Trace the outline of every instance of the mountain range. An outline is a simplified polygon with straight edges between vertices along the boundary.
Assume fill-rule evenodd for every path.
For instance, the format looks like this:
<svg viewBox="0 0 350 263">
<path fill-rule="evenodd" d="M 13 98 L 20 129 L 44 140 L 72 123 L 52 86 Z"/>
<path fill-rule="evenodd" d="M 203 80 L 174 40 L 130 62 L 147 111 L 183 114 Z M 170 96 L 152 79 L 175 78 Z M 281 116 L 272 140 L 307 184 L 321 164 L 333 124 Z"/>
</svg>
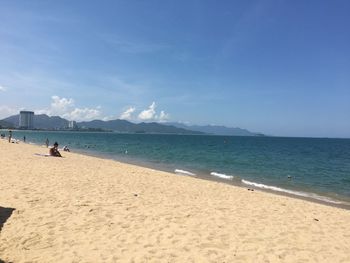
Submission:
<svg viewBox="0 0 350 263">
<path fill-rule="evenodd" d="M 203 134 L 202 132 L 194 131 L 167 125 L 163 125 L 155 122 L 151 123 L 140 123 L 136 124 L 125 120 L 121 120 L 117 119 L 117 120 L 104 121 L 100 120 L 95 120 L 87 122 L 76 122 L 77 130 L 103 130 L 120 132 L 125 133 L 155 133 L 178 134 Z M 65 119 L 58 116 L 49 116 L 45 114 L 38 115 L 34 115 L 33 123 L 35 129 L 53 130 L 67 130 L 68 128 L 69 121 Z M 0 121 L 3 128 L 18 128 L 19 124 L 19 115 L 13 115 Z"/>
<path fill-rule="evenodd" d="M 68 125 L 69 121 L 65 119 L 58 116 L 51 116 L 51 117 L 45 114 L 41 114 L 37 115 L 34 115 L 34 121 L 33 119 L 35 129 L 47 129 L 51 130 L 58 129 L 63 129 L 67 127 L 68 127 Z M 14 115 L 9 117 L 2 120 L 13 125 L 15 126 L 13 127 L 18 127 L 19 125 L 19 115 Z"/>
<path fill-rule="evenodd" d="M 87 122 L 81 122 L 77 123 L 77 127 L 83 128 L 111 130 L 119 132 L 128 133 L 156 133 L 177 134 L 204 134 L 201 132 L 188 130 L 188 129 L 179 128 L 172 126 L 164 125 L 154 122 L 150 123 L 146 123 L 142 122 L 137 124 L 124 120 L 117 119 L 117 120 L 104 121 L 100 120 L 95 120 Z"/>
<path fill-rule="evenodd" d="M 237 128 L 233 128 L 224 126 L 214 125 L 206 125 L 202 126 L 196 125 L 188 125 L 181 123 L 168 123 L 168 124 L 179 128 L 188 129 L 193 131 L 197 131 L 202 132 L 208 134 L 218 135 L 231 136 L 260 136 L 263 134 L 255 133 L 251 132 L 245 129 Z"/>
<path fill-rule="evenodd" d="M 3 120 L 0 120 L 0 128 L 14 128 L 15 126 L 11 123 L 7 122 Z"/>
<path fill-rule="evenodd" d="M 150 123 L 135 123 L 124 120 L 117 119 L 115 120 L 106 121 L 100 120 L 96 120 L 84 122 L 76 122 L 77 130 L 90 130 L 92 129 L 114 131 L 124 133 L 154 133 L 177 134 L 207 134 L 233 136 L 258 136 L 262 134 L 253 133 L 245 129 L 237 128 L 231 128 L 223 126 L 209 125 L 204 126 L 194 125 L 187 125 L 179 123 L 158 123 L 154 122 Z M 41 114 L 37 115 L 34 115 L 34 129 L 55 130 L 64 130 L 68 128 L 69 121 L 58 116 L 49 116 L 45 114 Z M 0 127 L 7 128 L 18 128 L 19 122 L 19 115 L 13 115 L 0 121 Z"/>
</svg>

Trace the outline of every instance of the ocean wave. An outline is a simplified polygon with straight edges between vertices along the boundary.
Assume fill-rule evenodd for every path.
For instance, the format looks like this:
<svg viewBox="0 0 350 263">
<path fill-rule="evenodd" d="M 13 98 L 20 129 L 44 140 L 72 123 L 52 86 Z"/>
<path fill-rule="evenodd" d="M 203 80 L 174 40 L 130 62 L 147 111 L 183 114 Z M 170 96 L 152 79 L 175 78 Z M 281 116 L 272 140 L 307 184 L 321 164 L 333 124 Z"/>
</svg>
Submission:
<svg viewBox="0 0 350 263">
<path fill-rule="evenodd" d="M 222 178 L 223 179 L 232 180 L 234 177 L 235 176 L 223 174 L 215 172 L 211 172 L 210 175 Z"/>
<path fill-rule="evenodd" d="M 180 174 L 194 176 L 197 174 L 191 173 L 191 172 L 179 169 L 175 169 L 174 173 L 175 172 L 176 174 Z"/>
<path fill-rule="evenodd" d="M 343 202 L 334 200 L 330 198 L 322 196 L 312 193 L 303 192 L 299 191 L 295 191 L 281 188 L 279 187 L 266 185 L 259 183 L 249 181 L 242 179 L 241 182 L 247 185 L 253 186 L 257 188 L 266 189 L 279 192 L 285 193 L 298 196 L 315 199 L 321 201 L 330 203 L 335 204 L 343 204 Z"/>
</svg>

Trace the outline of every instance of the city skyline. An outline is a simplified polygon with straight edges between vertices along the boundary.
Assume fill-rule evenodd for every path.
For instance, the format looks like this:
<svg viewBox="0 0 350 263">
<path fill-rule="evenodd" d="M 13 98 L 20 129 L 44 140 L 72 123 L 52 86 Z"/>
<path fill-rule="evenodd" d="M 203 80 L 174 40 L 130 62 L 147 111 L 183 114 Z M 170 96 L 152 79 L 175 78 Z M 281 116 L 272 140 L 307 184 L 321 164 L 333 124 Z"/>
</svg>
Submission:
<svg viewBox="0 0 350 263">
<path fill-rule="evenodd" d="M 219 4 L 213 1 L 147 2 L 128 1 L 76 2 L 63 1 L 47 3 L 43 1 L 3 1 L 0 13 L 2 20 L 0 30 L 0 120 L 25 109 L 78 121 L 97 119 L 107 120 L 120 118 L 136 122 L 178 122 L 201 125 L 210 124 L 238 127 L 275 136 L 335 137 L 350 137 L 350 88 L 350 36 L 348 32 L 350 4 L 345 1 L 312 1 L 295 3 L 283 1 L 224 1 Z"/>
</svg>

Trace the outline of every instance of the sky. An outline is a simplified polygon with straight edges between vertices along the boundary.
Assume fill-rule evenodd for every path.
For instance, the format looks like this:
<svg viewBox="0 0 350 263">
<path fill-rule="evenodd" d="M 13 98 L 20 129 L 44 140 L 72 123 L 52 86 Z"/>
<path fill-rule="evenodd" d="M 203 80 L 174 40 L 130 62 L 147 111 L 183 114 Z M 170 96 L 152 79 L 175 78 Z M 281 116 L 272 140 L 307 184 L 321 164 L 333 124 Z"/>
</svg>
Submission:
<svg viewBox="0 0 350 263">
<path fill-rule="evenodd" d="M 0 119 L 15 114 L 24 109 L 79 121 L 97 119 L 109 120 L 119 118 L 137 122 L 178 122 L 201 125 L 211 124 L 245 128 L 251 131 L 278 136 L 334 137 L 350 137 L 350 2 L 346 0 L 325 1 L 321 0 L 298 1 L 268 0 L 255 1 L 159 0 L 136 1 L 131 0 L 113 1 L 24 1 L 0 0 Z"/>
</svg>

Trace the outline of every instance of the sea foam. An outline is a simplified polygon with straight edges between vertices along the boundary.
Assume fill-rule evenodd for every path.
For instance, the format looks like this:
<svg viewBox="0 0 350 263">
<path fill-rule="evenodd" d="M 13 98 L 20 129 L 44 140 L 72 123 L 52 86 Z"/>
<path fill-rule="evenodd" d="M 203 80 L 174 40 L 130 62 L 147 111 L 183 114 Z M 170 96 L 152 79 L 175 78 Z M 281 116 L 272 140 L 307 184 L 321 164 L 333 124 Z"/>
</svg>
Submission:
<svg viewBox="0 0 350 263">
<path fill-rule="evenodd" d="M 253 186 L 257 188 L 266 189 L 279 192 L 285 193 L 298 196 L 315 199 L 321 201 L 330 203 L 335 204 L 343 204 L 343 202 L 333 200 L 333 199 L 315 194 L 313 193 L 305 193 L 307 192 L 296 191 L 285 189 L 279 187 L 266 185 L 264 184 L 253 182 L 242 179 L 242 183 Z"/>
<path fill-rule="evenodd" d="M 191 172 L 179 169 L 175 169 L 174 173 L 175 172 L 176 174 L 180 174 L 194 176 L 197 174 L 191 173 Z"/>
<path fill-rule="evenodd" d="M 232 180 L 234 177 L 235 176 L 223 174 L 215 172 L 211 172 L 210 175 L 222 178 L 223 179 Z"/>
</svg>

